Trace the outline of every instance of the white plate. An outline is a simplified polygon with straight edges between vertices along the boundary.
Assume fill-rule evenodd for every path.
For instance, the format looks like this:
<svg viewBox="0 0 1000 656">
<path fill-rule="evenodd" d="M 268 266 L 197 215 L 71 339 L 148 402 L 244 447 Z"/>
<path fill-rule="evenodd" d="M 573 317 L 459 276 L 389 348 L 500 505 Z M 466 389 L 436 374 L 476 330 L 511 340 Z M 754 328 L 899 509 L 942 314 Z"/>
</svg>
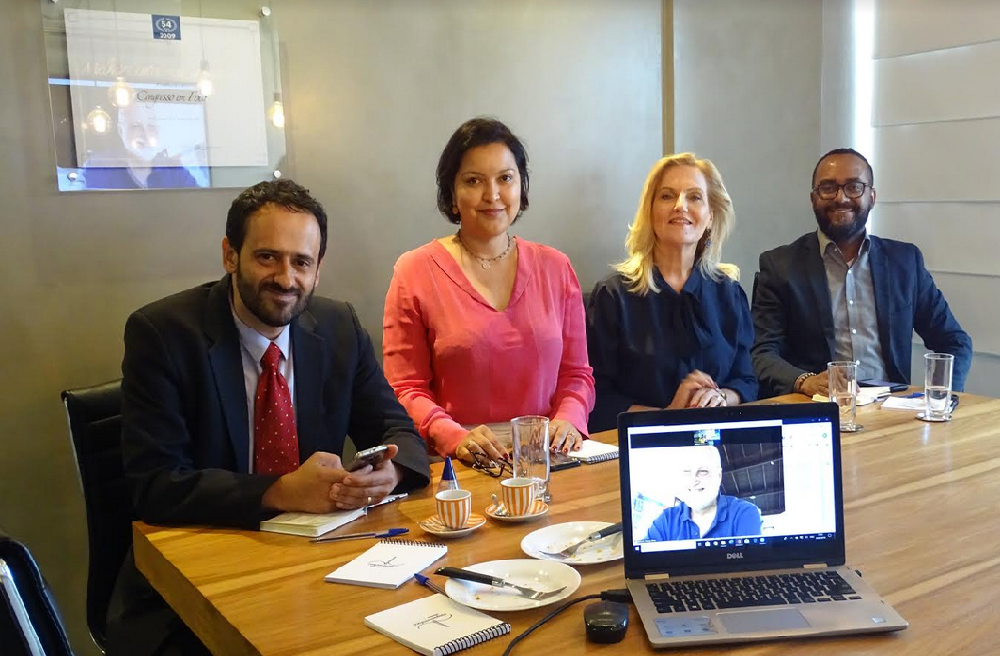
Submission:
<svg viewBox="0 0 1000 656">
<path fill-rule="evenodd" d="M 450 578 L 445 582 L 445 592 L 452 599 L 466 606 L 487 611 L 509 611 L 531 609 L 551 604 L 567 598 L 577 590 L 581 581 L 581 576 L 577 571 L 565 564 L 551 561 L 521 559 L 490 561 L 464 567 L 470 570 L 502 578 L 512 583 L 543 591 L 550 591 L 566 586 L 560 594 L 541 600 L 532 600 L 509 588 L 499 588 L 470 581 Z"/>
<path fill-rule="evenodd" d="M 588 521 L 573 521 L 547 526 L 526 535 L 521 542 L 521 549 L 529 556 L 542 560 L 551 560 L 572 565 L 588 565 L 623 559 L 623 534 L 620 532 L 580 547 L 572 557 L 566 558 L 546 554 L 542 550 L 559 551 L 610 525 L 610 522 Z"/>
</svg>

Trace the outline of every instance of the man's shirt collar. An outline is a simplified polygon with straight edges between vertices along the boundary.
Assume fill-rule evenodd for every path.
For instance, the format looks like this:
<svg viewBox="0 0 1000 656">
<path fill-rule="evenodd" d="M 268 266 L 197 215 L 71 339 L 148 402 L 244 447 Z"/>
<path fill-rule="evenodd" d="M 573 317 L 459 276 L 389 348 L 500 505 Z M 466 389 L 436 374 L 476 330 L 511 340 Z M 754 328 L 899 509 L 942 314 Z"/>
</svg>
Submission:
<svg viewBox="0 0 1000 656">
<path fill-rule="evenodd" d="M 817 228 L 817 232 L 818 240 L 821 257 L 825 257 L 831 246 L 835 249 L 835 252 L 840 253 L 840 250 L 836 243 L 825 234 L 821 228 Z M 867 252 L 870 247 L 870 236 L 865 229 L 864 238 L 861 246 L 859 250 L 858 257 Z"/>
<path fill-rule="evenodd" d="M 286 325 L 274 340 L 269 339 L 244 323 L 237 314 L 231 298 L 230 305 L 235 324 L 239 333 L 241 343 L 258 365 L 267 349 L 272 342 L 277 345 L 286 362 L 289 358 L 289 332 Z"/>
</svg>

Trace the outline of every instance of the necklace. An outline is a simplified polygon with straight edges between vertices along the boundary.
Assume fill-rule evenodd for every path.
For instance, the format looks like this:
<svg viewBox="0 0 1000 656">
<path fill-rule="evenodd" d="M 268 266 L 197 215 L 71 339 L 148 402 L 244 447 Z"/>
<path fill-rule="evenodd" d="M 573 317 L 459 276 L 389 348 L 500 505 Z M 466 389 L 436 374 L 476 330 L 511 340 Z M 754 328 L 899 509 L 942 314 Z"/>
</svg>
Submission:
<svg viewBox="0 0 1000 656">
<path fill-rule="evenodd" d="M 491 258 L 487 258 L 479 255 L 468 248 L 461 236 L 461 230 L 457 230 L 456 235 L 463 249 L 475 258 L 483 269 L 490 269 L 493 263 L 503 259 L 510 251 L 513 244 L 513 240 L 508 232 L 507 236 L 508 240 L 506 249 L 498 255 Z"/>
</svg>

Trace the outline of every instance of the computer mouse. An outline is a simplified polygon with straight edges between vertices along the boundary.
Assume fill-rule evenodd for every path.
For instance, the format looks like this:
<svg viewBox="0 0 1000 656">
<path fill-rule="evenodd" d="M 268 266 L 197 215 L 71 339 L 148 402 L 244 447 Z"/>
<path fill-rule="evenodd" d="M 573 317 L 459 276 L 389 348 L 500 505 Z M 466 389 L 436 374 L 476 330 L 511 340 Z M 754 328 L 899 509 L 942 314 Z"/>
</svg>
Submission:
<svg viewBox="0 0 1000 656">
<path fill-rule="evenodd" d="M 623 603 L 608 601 L 600 601 L 589 605 L 585 608 L 584 615 L 587 636 L 588 640 L 598 643 L 613 643 L 621 641 L 624 637 L 627 629 L 629 617 L 629 607 Z"/>
</svg>

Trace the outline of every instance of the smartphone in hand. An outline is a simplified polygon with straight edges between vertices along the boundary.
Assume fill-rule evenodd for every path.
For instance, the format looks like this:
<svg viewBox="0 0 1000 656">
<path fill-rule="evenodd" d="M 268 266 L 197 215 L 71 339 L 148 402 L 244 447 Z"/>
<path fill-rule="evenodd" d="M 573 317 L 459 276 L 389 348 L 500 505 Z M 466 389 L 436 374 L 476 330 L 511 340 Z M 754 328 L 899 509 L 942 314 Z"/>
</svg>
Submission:
<svg viewBox="0 0 1000 656">
<path fill-rule="evenodd" d="M 380 445 L 356 453 L 354 458 L 345 470 L 352 472 L 360 469 L 367 465 L 374 467 L 383 461 L 388 450 L 388 446 L 384 445 Z"/>
</svg>

